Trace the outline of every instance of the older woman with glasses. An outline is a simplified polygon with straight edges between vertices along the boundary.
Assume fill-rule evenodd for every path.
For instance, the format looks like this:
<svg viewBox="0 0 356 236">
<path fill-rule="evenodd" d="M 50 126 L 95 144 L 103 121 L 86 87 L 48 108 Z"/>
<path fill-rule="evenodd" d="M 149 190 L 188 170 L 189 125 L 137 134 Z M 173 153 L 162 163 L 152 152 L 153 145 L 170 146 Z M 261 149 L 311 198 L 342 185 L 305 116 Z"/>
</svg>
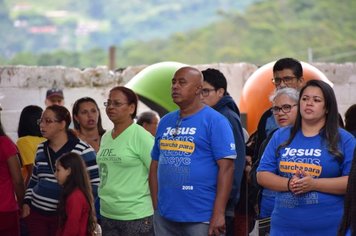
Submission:
<svg viewBox="0 0 356 236">
<path fill-rule="evenodd" d="M 29 233 L 29 235 L 55 235 L 58 227 L 58 219 L 57 210 L 58 202 L 61 192 L 61 188 L 55 177 L 55 161 L 64 154 L 70 152 L 74 152 L 81 155 L 87 166 L 94 194 L 95 197 L 97 188 L 99 183 L 98 168 L 96 164 L 96 157 L 95 152 L 92 147 L 87 144 L 73 135 L 69 128 L 71 121 L 70 113 L 64 106 L 53 105 L 46 108 L 38 122 L 43 137 L 48 140 L 38 146 L 33 172 L 26 193 L 23 208 L 23 217 L 25 217 Z"/>
<path fill-rule="evenodd" d="M 99 151 L 97 155 L 97 161 L 100 166 L 100 184 L 99 191 L 100 205 L 101 223 L 103 235 L 113 235 L 117 236 L 124 235 L 153 235 L 153 225 L 152 221 L 153 209 L 148 182 L 148 176 L 151 160 L 150 153 L 153 146 L 154 139 L 152 135 L 142 127 L 134 122 L 134 118 L 136 117 L 138 101 L 137 95 L 129 88 L 118 86 L 110 90 L 109 97 L 105 103 L 107 115 L 114 125 L 113 129 L 105 133 L 102 138 Z"/>
<path fill-rule="evenodd" d="M 274 203 L 274 207 L 271 217 L 271 235 L 337 235 L 337 230 L 342 217 L 344 198 L 356 141 L 352 135 L 339 127 L 337 103 L 333 89 L 326 83 L 320 80 L 309 80 L 301 90 L 299 97 L 297 117 L 293 126 L 282 128 L 276 131 L 267 145 L 257 170 L 257 182 L 264 187 L 277 192 Z"/>
<path fill-rule="evenodd" d="M 250 184 L 253 189 L 251 189 L 250 198 L 255 199 L 258 203 L 253 207 L 258 209 L 257 214 L 259 220 L 258 222 L 259 236 L 269 235 L 271 215 L 274 207 L 274 203 L 276 192 L 270 189 L 266 188 L 262 188 L 262 186 L 258 185 L 256 178 L 256 170 L 260 162 L 260 159 L 263 153 L 266 146 L 272 137 L 273 133 L 279 128 L 277 128 L 265 139 L 261 145 L 257 161 L 254 164 L 251 170 L 250 175 Z M 299 93 L 296 89 L 290 88 L 281 88 L 283 89 L 276 90 L 270 99 L 273 105 L 271 109 L 278 127 L 283 127 L 292 126 L 296 120 L 297 114 L 297 105 L 298 101 Z"/>
</svg>

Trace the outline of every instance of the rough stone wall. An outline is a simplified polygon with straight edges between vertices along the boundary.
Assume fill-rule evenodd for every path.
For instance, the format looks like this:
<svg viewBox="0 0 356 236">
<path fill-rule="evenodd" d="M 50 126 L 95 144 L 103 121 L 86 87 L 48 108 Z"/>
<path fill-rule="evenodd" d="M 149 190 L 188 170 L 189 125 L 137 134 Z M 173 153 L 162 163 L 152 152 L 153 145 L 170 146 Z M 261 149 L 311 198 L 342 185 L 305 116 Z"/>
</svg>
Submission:
<svg viewBox="0 0 356 236">
<path fill-rule="evenodd" d="M 339 111 L 343 117 L 349 106 L 356 103 L 356 63 L 334 64 L 336 63 L 317 63 L 313 65 L 326 75 L 329 80 L 335 84 L 333 88 L 337 99 Z"/>
<path fill-rule="evenodd" d="M 64 89 L 65 105 L 71 112 L 73 103 L 79 98 L 86 96 L 90 96 L 96 100 L 100 108 L 104 127 L 108 129 L 112 127 L 110 122 L 106 116 L 103 103 L 107 98 L 108 91 L 114 86 L 126 84 L 129 80 L 142 70 L 146 66 L 129 67 L 123 70 L 117 71 L 110 71 L 105 67 L 88 68 L 84 70 L 56 66 L 52 67 L 5 66 L 7 67 L 0 67 L 0 102 L 2 106 L 1 119 L 4 129 L 14 141 L 17 139 L 17 129 L 20 112 L 26 105 L 38 105 L 44 108 L 45 93 L 48 88 L 55 86 Z M 340 113 L 343 115 L 348 107 L 356 102 L 356 63 L 337 64 L 331 63 L 318 63 L 313 65 L 322 71 L 334 84 L 334 88 L 338 101 Z M 251 74 L 258 69 L 256 65 L 245 63 L 235 63 L 231 64 L 221 63 L 206 65 L 196 65 L 196 67 L 202 70 L 210 67 L 218 69 L 222 71 L 228 80 L 228 90 L 238 104 L 239 98 L 244 84 Z M 141 102 L 138 108 L 138 113 L 149 109 Z"/>
</svg>

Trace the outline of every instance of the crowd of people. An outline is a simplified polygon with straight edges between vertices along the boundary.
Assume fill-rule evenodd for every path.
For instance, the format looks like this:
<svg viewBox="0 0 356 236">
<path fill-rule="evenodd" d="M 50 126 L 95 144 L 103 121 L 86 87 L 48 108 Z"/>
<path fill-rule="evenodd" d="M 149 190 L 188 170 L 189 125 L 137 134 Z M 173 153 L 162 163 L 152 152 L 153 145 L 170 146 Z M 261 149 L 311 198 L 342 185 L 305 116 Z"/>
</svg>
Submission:
<svg viewBox="0 0 356 236">
<path fill-rule="evenodd" d="M 282 58 L 274 64 L 272 82 L 276 87 L 270 98 L 272 106 L 262 115 L 256 131 L 247 139 L 241 120 L 239 108 L 228 92 L 226 78 L 219 70 L 211 68 L 201 71 L 194 67 L 186 66 L 177 70 L 171 79 L 171 96 L 178 109 L 168 113 L 161 118 L 154 110 L 138 114 L 138 97 L 133 90 L 123 86 L 118 86 L 111 89 L 104 105 L 106 114 L 113 126 L 104 130 L 98 103 L 91 97 L 82 97 L 76 100 L 70 112 L 64 105 L 64 95 L 62 89 L 52 88 L 47 91 L 44 109 L 36 105 L 29 105 L 22 110 L 18 125 L 18 139 L 15 144 L 7 135 L 0 121 L 0 220 L 0 235 L 50 235 L 65 236 L 70 235 L 167 236 L 171 235 L 186 236 L 244 236 L 250 234 L 255 225 L 259 235 L 356 235 L 356 199 L 353 195 L 356 188 L 356 104 L 351 105 L 344 116 L 345 120 L 341 122 L 335 95 L 331 86 L 320 80 L 305 80 L 301 63 L 293 58 Z"/>
</svg>

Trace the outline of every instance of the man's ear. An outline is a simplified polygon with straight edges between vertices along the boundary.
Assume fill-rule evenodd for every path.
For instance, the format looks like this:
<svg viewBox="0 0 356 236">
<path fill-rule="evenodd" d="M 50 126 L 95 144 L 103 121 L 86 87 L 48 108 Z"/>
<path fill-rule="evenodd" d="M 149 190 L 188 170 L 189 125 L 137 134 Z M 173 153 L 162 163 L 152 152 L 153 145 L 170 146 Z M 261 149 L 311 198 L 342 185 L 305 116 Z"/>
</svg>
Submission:
<svg viewBox="0 0 356 236">
<path fill-rule="evenodd" d="M 147 131 L 147 127 L 149 126 L 149 123 L 145 122 L 143 122 L 142 125 L 142 127 L 146 129 Z"/>
<path fill-rule="evenodd" d="M 201 91 L 203 87 L 202 85 L 198 86 L 197 85 L 197 89 L 195 93 L 196 95 L 201 94 Z"/>
<path fill-rule="evenodd" d="M 303 76 L 299 78 L 298 80 L 300 87 L 299 85 L 300 88 L 304 86 L 305 81 Z"/>
<path fill-rule="evenodd" d="M 224 96 L 225 90 L 226 89 L 220 88 L 218 89 L 217 90 L 218 96 L 221 98 Z"/>
</svg>

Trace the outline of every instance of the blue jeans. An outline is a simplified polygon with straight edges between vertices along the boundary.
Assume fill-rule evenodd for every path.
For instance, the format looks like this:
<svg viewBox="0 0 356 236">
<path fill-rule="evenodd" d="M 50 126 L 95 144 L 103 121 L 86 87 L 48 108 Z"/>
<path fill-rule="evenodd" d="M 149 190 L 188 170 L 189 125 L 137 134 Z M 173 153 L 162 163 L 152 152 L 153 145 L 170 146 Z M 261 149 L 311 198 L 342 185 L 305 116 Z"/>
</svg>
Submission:
<svg viewBox="0 0 356 236">
<path fill-rule="evenodd" d="M 153 219 L 155 236 L 208 236 L 209 224 L 205 223 L 197 222 L 176 222 L 168 220 L 161 216 L 158 212 L 159 211 L 155 211 Z"/>
</svg>

